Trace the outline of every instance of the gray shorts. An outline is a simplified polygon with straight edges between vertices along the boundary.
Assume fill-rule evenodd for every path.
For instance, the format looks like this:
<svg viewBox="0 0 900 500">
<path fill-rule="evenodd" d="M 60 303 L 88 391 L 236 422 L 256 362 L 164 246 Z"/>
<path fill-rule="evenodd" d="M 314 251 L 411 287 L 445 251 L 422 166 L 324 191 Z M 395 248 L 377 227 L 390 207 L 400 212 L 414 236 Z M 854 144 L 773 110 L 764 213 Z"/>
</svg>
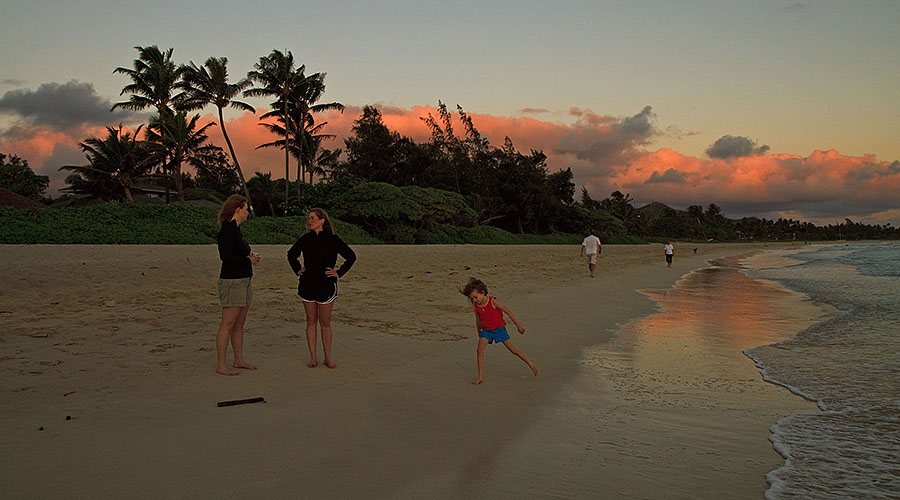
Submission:
<svg viewBox="0 0 900 500">
<path fill-rule="evenodd" d="M 218 279 L 218 291 L 221 307 L 245 307 L 250 306 L 252 300 L 251 277 L 246 278 L 234 279 Z"/>
<path fill-rule="evenodd" d="M 594 253 L 592 254 L 586 254 L 588 264 L 597 264 L 597 258 L 598 254 Z"/>
</svg>

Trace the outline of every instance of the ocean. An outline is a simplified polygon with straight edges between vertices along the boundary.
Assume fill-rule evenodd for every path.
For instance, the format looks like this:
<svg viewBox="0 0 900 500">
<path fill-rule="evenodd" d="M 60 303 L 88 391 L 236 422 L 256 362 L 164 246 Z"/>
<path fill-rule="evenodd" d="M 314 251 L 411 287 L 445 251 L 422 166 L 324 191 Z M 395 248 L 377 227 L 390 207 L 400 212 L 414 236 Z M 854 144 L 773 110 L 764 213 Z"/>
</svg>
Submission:
<svg viewBox="0 0 900 500">
<path fill-rule="evenodd" d="M 779 343 L 747 350 L 746 354 L 756 362 L 766 380 L 784 387 L 817 403 L 822 412 L 788 416 L 773 426 L 771 440 L 774 446 L 785 458 L 785 464 L 766 476 L 771 485 L 765 496 L 770 499 L 818 498 L 827 499 L 866 498 L 900 498 L 900 242 L 833 245 L 779 257 L 766 254 L 749 260 L 749 276 L 775 281 L 816 301 L 832 305 L 840 312 L 829 319 L 816 323 L 792 338 Z"/>
<path fill-rule="evenodd" d="M 495 472 L 485 493 L 495 498 L 774 499 L 900 499 L 900 263 L 900 242 L 806 246 L 720 260 L 683 276 L 671 289 L 639 291 L 657 304 L 654 313 L 622 325 L 608 325 L 614 340 L 583 349 L 582 369 L 549 406 L 540 409 L 534 426 L 495 458 L 505 466 Z M 602 323 L 602 308 L 595 314 Z"/>
</svg>

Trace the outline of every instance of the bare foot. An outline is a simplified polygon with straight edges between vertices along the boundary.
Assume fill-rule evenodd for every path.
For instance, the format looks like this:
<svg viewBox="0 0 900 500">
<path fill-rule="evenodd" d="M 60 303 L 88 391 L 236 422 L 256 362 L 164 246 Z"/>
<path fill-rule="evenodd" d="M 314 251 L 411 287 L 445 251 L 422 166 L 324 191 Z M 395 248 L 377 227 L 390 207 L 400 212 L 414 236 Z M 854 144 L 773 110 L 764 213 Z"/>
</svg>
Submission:
<svg viewBox="0 0 900 500">
<path fill-rule="evenodd" d="M 224 368 L 218 368 L 216 369 L 216 373 L 227 376 L 236 376 L 240 374 L 239 372 L 233 371 L 226 367 Z"/>
<path fill-rule="evenodd" d="M 473 385 L 478 385 L 483 383 L 483 378 L 479 378 L 472 382 Z"/>
<path fill-rule="evenodd" d="M 318 365 L 317 361 L 313 360 L 314 361 L 310 361 L 307 365 L 307 367 L 312 368 L 314 368 L 318 366 Z"/>
<path fill-rule="evenodd" d="M 257 370 L 257 368 L 245 362 L 241 362 L 243 363 L 237 363 L 233 364 L 234 368 L 250 370 Z"/>
<path fill-rule="evenodd" d="M 328 368 L 333 369 L 337 367 L 338 366 L 329 360 L 326 360 L 324 364 L 328 367 Z"/>
<path fill-rule="evenodd" d="M 533 372 L 534 376 L 537 376 L 539 372 L 538 368 L 536 366 L 532 365 L 531 368 Z"/>
</svg>

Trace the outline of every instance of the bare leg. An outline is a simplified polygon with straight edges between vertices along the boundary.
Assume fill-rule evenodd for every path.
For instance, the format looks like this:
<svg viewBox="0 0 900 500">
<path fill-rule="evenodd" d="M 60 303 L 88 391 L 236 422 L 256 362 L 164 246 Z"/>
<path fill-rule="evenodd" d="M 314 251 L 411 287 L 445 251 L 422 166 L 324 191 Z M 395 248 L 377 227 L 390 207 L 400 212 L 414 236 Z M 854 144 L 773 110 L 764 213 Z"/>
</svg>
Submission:
<svg viewBox="0 0 900 500">
<path fill-rule="evenodd" d="M 594 264 L 589 264 L 589 266 L 590 276 L 593 277 L 595 276 L 595 269 L 596 265 Z"/>
<path fill-rule="evenodd" d="M 222 316 L 220 325 L 216 337 L 217 363 L 216 372 L 220 374 L 230 376 L 237 375 L 240 373 L 230 369 L 226 363 L 226 356 L 229 339 L 232 328 L 236 322 L 242 308 L 238 307 L 226 307 L 222 309 Z"/>
<path fill-rule="evenodd" d="M 537 376 L 538 374 L 538 370 L 536 366 L 532 363 L 528 357 L 513 344 L 511 340 L 509 340 L 504 342 L 504 344 L 511 353 L 517 356 L 525 362 L 532 370 L 534 375 Z"/>
<path fill-rule="evenodd" d="M 331 319 L 334 302 L 327 304 L 318 304 L 318 319 L 321 330 L 322 340 L 325 360 L 324 363 L 328 368 L 336 368 L 336 366 L 331 360 L 331 350 L 333 334 L 331 326 Z"/>
<path fill-rule="evenodd" d="M 312 368 L 317 366 L 317 321 L 318 323 L 317 303 L 304 301 L 303 303 L 306 315 L 306 334 L 308 347 L 310 356 L 310 360 L 307 366 Z"/>
<path fill-rule="evenodd" d="M 477 349 L 477 362 L 478 376 L 476 380 L 472 382 L 475 385 L 481 384 L 483 382 L 484 360 L 484 353 L 485 349 L 488 344 L 488 340 L 484 338 L 479 338 Z"/>
<path fill-rule="evenodd" d="M 250 370 L 256 370 L 256 368 L 245 361 L 243 357 L 243 327 L 249 310 L 249 306 L 241 308 L 230 335 L 234 358 L 233 367 Z"/>
</svg>

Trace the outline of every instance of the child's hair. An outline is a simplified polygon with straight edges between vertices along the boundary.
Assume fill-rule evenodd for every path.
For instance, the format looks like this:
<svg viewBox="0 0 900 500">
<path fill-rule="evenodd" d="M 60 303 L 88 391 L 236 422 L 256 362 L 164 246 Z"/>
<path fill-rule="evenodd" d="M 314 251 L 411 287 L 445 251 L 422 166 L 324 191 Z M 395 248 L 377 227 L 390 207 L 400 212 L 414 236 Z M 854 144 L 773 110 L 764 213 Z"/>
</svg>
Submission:
<svg viewBox="0 0 900 500">
<path fill-rule="evenodd" d="M 243 196 L 235 194 L 228 197 L 219 212 L 217 221 L 219 226 L 232 219 L 237 209 L 244 205 L 248 204 L 247 199 Z"/>
<path fill-rule="evenodd" d="M 478 291 L 483 294 L 488 295 L 488 290 L 484 282 L 476 278 L 471 277 L 468 282 L 463 288 L 459 290 L 461 294 L 465 295 L 472 302 L 470 295 L 473 291 Z"/>
</svg>

